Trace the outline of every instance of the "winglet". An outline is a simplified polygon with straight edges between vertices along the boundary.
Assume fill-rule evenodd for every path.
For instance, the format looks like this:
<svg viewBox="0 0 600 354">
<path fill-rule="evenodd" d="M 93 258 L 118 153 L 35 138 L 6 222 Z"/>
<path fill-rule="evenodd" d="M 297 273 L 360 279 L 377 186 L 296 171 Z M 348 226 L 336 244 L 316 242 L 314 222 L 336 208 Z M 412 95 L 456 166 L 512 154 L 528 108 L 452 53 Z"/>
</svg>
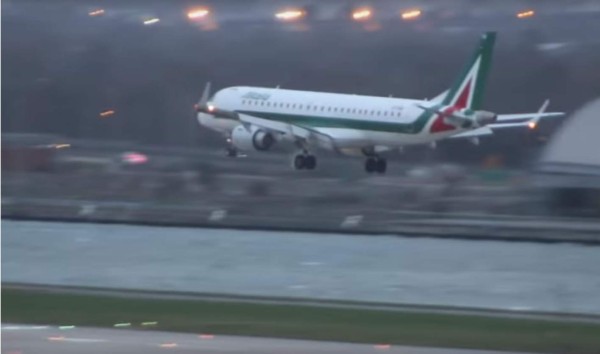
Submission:
<svg viewBox="0 0 600 354">
<path fill-rule="evenodd" d="M 201 106 L 201 107 L 207 104 L 209 97 L 211 89 L 211 82 L 207 82 L 205 86 L 205 88 L 199 102 L 199 106 Z"/>
<path fill-rule="evenodd" d="M 537 126 L 543 114 L 546 110 L 549 104 L 549 99 L 546 99 L 536 114 L 528 123 L 528 127 L 531 129 L 535 129 Z"/>
<path fill-rule="evenodd" d="M 211 83 L 207 82 L 203 91 L 201 98 L 200 98 L 198 103 L 194 105 L 196 112 L 201 113 L 199 112 L 208 113 L 212 113 L 215 111 L 215 107 L 212 105 L 208 103 L 208 101 L 210 97 L 211 87 Z"/>
</svg>

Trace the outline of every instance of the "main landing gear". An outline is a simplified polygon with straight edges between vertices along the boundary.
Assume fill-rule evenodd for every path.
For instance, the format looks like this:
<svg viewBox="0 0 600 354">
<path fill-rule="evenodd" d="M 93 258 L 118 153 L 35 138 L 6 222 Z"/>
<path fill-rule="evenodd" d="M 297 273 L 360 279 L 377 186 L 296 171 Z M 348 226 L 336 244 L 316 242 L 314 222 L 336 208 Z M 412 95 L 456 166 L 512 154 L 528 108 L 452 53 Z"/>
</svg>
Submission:
<svg viewBox="0 0 600 354">
<path fill-rule="evenodd" d="M 293 159 L 293 165 L 294 169 L 299 170 L 305 169 L 309 170 L 313 170 L 316 168 L 317 162 L 316 157 L 305 152 L 304 153 L 295 155 Z"/>
<path fill-rule="evenodd" d="M 365 171 L 369 173 L 374 173 L 376 172 L 380 174 L 384 174 L 386 172 L 387 166 L 387 162 L 385 159 L 378 157 L 368 157 L 365 162 Z"/>
</svg>

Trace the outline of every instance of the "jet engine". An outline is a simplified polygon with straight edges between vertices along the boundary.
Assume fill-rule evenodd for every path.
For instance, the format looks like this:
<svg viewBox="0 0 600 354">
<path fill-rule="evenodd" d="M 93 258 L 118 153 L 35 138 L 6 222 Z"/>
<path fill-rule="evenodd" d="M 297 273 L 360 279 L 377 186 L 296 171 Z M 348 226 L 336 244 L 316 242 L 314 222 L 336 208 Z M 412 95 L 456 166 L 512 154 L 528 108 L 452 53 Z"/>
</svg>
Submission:
<svg viewBox="0 0 600 354">
<path fill-rule="evenodd" d="M 496 121 L 497 117 L 495 113 L 487 111 L 476 111 L 475 114 L 475 121 L 479 127 L 494 123 Z"/>
<path fill-rule="evenodd" d="M 450 123 L 460 127 L 464 129 L 474 128 L 478 128 L 496 122 L 497 116 L 495 113 L 486 111 L 475 111 L 463 110 L 455 113 L 447 119 Z"/>
<path fill-rule="evenodd" d="M 246 129 L 246 127 L 239 125 L 233 129 L 231 136 L 231 143 L 238 149 L 247 151 L 252 150 L 265 151 L 271 148 L 275 141 L 274 137 L 271 133 L 255 127 L 251 127 L 250 129 Z"/>
</svg>

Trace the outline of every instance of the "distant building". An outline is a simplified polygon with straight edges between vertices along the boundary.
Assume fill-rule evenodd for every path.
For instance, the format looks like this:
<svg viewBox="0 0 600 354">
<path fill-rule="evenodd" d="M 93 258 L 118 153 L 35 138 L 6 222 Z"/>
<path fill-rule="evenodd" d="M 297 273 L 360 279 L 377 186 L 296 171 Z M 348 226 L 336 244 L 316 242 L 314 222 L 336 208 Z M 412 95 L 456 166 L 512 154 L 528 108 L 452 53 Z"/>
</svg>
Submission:
<svg viewBox="0 0 600 354">
<path fill-rule="evenodd" d="M 551 140 L 544 151 L 536 169 L 536 183 L 544 192 L 545 198 L 552 211 L 562 214 L 570 214 L 600 216 L 600 98 L 585 105 L 569 117 Z"/>
</svg>

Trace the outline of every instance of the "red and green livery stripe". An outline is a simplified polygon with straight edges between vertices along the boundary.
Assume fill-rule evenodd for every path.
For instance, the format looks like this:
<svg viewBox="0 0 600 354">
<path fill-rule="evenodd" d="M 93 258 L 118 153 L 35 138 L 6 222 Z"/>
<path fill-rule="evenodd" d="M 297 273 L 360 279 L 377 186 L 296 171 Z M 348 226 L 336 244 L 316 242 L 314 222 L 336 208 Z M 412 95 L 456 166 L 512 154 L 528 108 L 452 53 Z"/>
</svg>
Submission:
<svg viewBox="0 0 600 354">
<path fill-rule="evenodd" d="M 447 107 L 442 110 L 448 114 L 460 109 L 466 109 L 477 110 L 481 108 L 484 91 L 491 62 L 493 49 L 495 42 L 496 32 L 488 32 L 483 34 L 477 48 L 469 61 L 443 99 L 442 105 Z M 442 132 L 456 129 L 457 128 L 444 122 L 445 116 L 442 114 L 436 114 L 434 120 L 430 126 L 429 130 L 433 133 Z"/>
</svg>

